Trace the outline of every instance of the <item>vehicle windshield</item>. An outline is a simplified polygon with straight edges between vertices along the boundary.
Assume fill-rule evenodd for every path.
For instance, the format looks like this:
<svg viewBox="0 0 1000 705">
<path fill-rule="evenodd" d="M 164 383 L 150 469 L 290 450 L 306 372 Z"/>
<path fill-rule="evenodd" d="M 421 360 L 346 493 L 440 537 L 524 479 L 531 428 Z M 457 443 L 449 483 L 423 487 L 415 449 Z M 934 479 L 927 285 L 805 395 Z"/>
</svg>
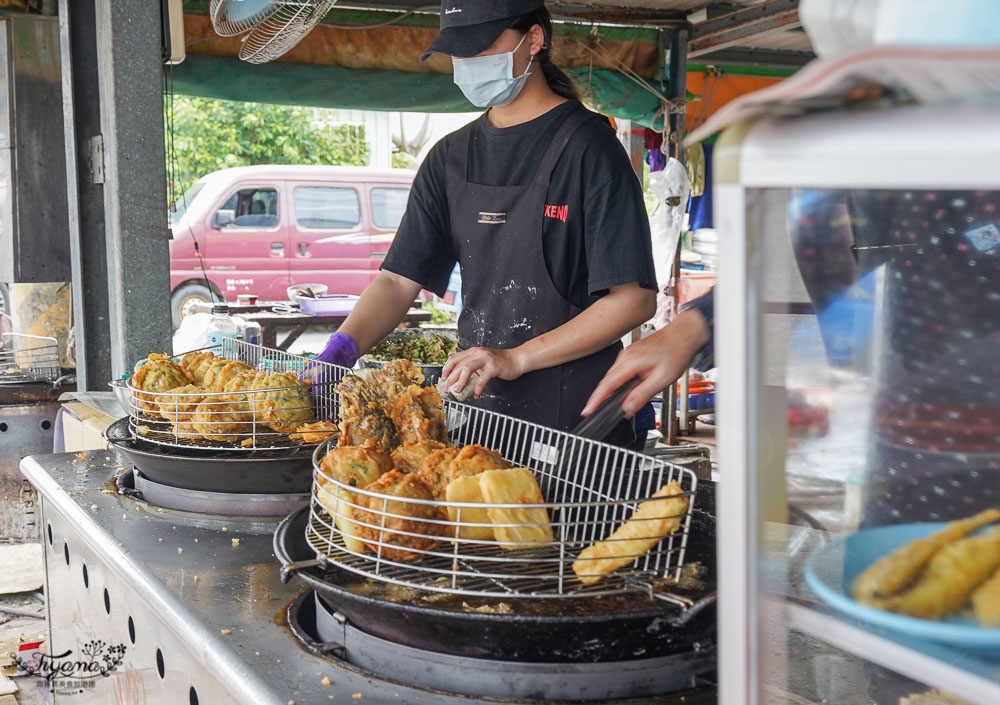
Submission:
<svg viewBox="0 0 1000 705">
<path fill-rule="evenodd" d="M 177 198 L 174 204 L 174 209 L 170 214 L 169 220 L 171 224 L 175 224 L 180 221 L 187 209 L 207 183 L 203 179 L 196 182 L 186 190 L 184 194 Z"/>
</svg>

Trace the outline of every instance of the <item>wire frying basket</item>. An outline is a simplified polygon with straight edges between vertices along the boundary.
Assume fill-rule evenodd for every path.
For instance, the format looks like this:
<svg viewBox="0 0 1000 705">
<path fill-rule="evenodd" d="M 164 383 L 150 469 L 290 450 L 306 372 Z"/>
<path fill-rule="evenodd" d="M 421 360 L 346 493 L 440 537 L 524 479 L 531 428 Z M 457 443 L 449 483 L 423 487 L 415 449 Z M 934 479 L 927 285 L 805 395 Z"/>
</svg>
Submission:
<svg viewBox="0 0 1000 705">
<path fill-rule="evenodd" d="M 60 377 L 60 357 L 56 338 L 10 333 L 5 333 L 0 340 L 0 385 L 40 382 L 53 382 Z"/>
<path fill-rule="evenodd" d="M 442 501 L 418 497 L 399 486 L 394 497 L 342 482 L 321 465 L 329 442 L 314 451 L 314 485 L 306 536 L 319 561 L 377 580 L 408 587 L 462 595 L 507 598 L 534 598 L 600 596 L 642 591 L 663 600 L 686 605 L 686 600 L 669 592 L 668 586 L 681 578 L 698 480 L 693 471 L 662 460 L 449 400 L 444 407 L 453 446 L 479 444 L 499 452 L 511 466 L 532 471 L 543 501 L 486 504 L 479 501 Z M 577 576 L 572 567 L 582 550 L 599 542 L 618 560 L 618 569 L 592 582 L 594 562 Z M 609 541 L 609 536 L 635 515 L 631 536 L 641 540 L 631 543 L 621 536 Z M 655 492 L 671 483 L 675 497 L 651 499 Z"/>
<path fill-rule="evenodd" d="M 314 446 L 323 438 L 338 433 L 332 423 L 337 417 L 339 400 L 332 390 L 349 369 L 233 339 L 225 339 L 220 347 L 194 351 L 187 355 L 203 355 L 200 367 L 181 368 L 174 360 L 162 362 L 160 368 L 149 373 L 163 378 L 175 386 L 181 381 L 199 383 L 198 388 L 179 386 L 164 392 L 155 392 L 156 380 L 140 383 L 133 374 L 125 383 L 124 406 L 128 412 L 130 429 L 135 436 L 162 446 L 216 450 L 293 450 Z M 299 377 L 309 366 L 313 381 L 301 384 Z"/>
</svg>

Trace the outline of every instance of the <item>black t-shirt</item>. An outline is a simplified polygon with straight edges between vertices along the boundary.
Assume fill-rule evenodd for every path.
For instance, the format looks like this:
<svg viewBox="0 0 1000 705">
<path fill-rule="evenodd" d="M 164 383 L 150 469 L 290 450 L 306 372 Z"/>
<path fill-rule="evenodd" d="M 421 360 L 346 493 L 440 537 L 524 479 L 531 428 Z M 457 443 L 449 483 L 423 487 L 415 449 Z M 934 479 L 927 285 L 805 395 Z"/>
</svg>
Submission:
<svg viewBox="0 0 1000 705">
<path fill-rule="evenodd" d="M 626 153 L 608 122 L 602 118 L 587 120 L 570 139 L 552 174 L 545 203 L 560 206 L 539 214 L 543 221 L 543 250 L 547 269 L 556 288 L 571 303 L 582 310 L 614 286 L 636 283 L 645 288 L 656 290 L 649 225 L 640 184 Z M 430 291 L 443 296 L 456 260 L 449 234 L 450 224 L 446 179 L 448 152 L 455 133 L 439 141 L 430 151 L 414 181 L 406 211 L 382 268 L 417 282 Z M 470 140 L 469 175 L 471 182 L 489 186 L 529 185 L 558 129 L 575 110 L 586 110 L 579 102 L 567 101 L 532 121 L 504 129 L 491 126 L 485 114 L 476 121 Z"/>
</svg>

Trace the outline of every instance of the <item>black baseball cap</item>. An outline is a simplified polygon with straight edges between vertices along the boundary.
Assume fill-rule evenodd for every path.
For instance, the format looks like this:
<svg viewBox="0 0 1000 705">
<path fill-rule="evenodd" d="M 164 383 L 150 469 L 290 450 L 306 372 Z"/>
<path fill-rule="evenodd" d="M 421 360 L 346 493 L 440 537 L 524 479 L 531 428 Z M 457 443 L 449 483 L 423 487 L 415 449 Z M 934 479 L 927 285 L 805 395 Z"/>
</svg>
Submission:
<svg viewBox="0 0 1000 705">
<path fill-rule="evenodd" d="M 421 56 L 421 61 L 425 61 L 433 52 L 452 56 L 467 57 L 475 56 L 489 48 L 509 25 L 511 20 L 544 7 L 544 0 L 442 0 L 441 9 L 440 30 L 438 34 Z"/>
</svg>

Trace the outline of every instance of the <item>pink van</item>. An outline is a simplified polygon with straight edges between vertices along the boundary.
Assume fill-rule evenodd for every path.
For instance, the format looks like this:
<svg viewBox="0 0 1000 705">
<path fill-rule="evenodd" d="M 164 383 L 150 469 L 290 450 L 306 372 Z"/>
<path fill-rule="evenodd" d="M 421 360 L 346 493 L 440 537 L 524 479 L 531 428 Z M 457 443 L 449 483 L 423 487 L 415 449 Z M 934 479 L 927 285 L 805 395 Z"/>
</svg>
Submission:
<svg viewBox="0 0 1000 705">
<path fill-rule="evenodd" d="M 211 301 L 205 277 L 217 296 L 233 303 L 239 294 L 255 294 L 263 300 L 285 300 L 289 284 L 326 284 L 330 293 L 360 294 L 375 276 L 404 213 L 415 172 L 407 170 L 381 170 L 364 167 L 292 166 L 260 165 L 219 170 L 200 179 L 178 200 L 171 218 L 173 237 L 170 248 L 172 311 L 175 328 L 196 302 Z M 195 240 L 201 255 L 204 273 L 196 256 Z"/>
</svg>

